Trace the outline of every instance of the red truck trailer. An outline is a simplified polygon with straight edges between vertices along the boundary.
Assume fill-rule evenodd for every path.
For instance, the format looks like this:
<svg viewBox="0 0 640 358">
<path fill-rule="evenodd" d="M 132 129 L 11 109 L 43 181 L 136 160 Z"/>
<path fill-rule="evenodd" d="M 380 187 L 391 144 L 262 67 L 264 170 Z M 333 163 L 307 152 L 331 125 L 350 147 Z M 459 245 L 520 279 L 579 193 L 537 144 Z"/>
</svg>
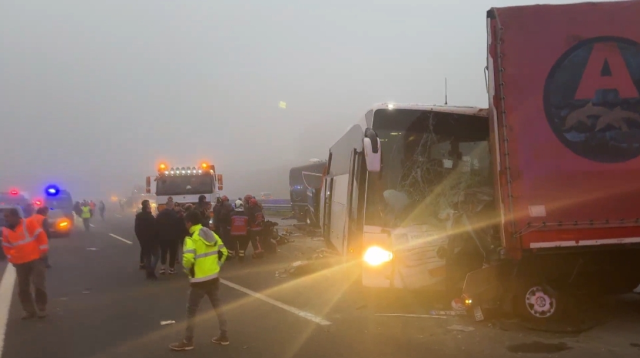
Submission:
<svg viewBox="0 0 640 358">
<path fill-rule="evenodd" d="M 474 306 L 480 319 L 483 308 L 495 306 L 516 311 L 533 320 L 549 320 L 561 316 L 568 297 L 631 292 L 640 282 L 640 28 L 640 1 L 618 1 L 560 5 L 542 5 L 494 8 L 487 12 L 487 59 L 490 139 L 494 173 L 494 195 L 499 239 L 494 251 L 486 248 L 484 267 L 467 274 L 463 291 L 467 304 Z"/>
</svg>

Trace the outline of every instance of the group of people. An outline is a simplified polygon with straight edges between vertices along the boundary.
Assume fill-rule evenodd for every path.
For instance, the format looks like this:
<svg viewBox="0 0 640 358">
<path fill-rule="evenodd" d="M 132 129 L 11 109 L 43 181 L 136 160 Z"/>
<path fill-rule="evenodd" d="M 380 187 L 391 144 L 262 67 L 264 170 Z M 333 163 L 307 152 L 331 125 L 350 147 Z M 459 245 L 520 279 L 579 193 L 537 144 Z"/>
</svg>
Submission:
<svg viewBox="0 0 640 358">
<path fill-rule="evenodd" d="M 140 254 L 139 269 L 146 270 L 147 278 L 153 280 L 157 279 L 156 270 L 159 260 L 161 265 L 159 274 L 175 274 L 175 266 L 179 261 L 178 252 L 188 234 L 184 221 L 185 213 L 192 209 L 189 207 L 183 208 L 171 199 L 168 200 L 164 209 L 154 216 L 152 210 L 149 200 L 143 200 L 141 210 L 136 216 L 134 230 L 140 245 Z"/>
<path fill-rule="evenodd" d="M 15 267 L 18 284 L 18 294 L 21 305 L 25 313 L 22 319 L 45 318 L 47 314 L 46 308 L 48 299 L 45 285 L 46 269 L 51 267 L 48 262 L 49 240 L 49 231 L 47 217 L 49 209 L 45 207 L 39 207 L 33 215 L 25 218 L 21 217 L 20 211 L 16 208 L 11 208 L 4 211 L 5 227 L 2 228 L 2 252 L 5 258 Z M 35 298 L 31 290 L 32 284 L 35 289 Z"/>
<path fill-rule="evenodd" d="M 147 279 L 157 280 L 155 272 L 159 256 L 161 261 L 160 273 L 175 274 L 175 266 L 178 249 L 182 241 L 182 265 L 190 280 L 190 288 L 187 309 L 187 325 L 184 340 L 170 345 L 170 349 L 177 351 L 190 350 L 194 348 L 193 342 L 196 313 L 203 298 L 208 297 L 215 311 L 219 321 L 220 335 L 212 339 L 213 343 L 224 345 L 230 344 L 227 334 L 227 322 L 218 293 L 220 283 L 219 276 L 220 269 L 228 255 L 228 251 L 219 236 L 209 229 L 208 203 L 205 196 L 200 196 L 197 205 L 187 205 L 183 208 L 175 203 L 170 197 L 165 206 L 154 218 L 149 200 L 142 200 L 142 211 L 135 216 L 135 232 L 141 247 L 140 260 L 140 268 L 146 270 Z M 169 270 L 165 272 L 165 266 L 168 254 Z"/>
<path fill-rule="evenodd" d="M 90 231 L 90 221 L 94 214 L 96 208 L 96 204 L 93 200 L 87 201 L 85 198 L 82 202 L 76 201 L 74 205 L 73 210 L 76 215 L 82 219 L 85 231 Z M 104 220 L 104 216 L 106 207 L 103 201 L 99 201 L 98 208 L 102 220 Z"/>
<path fill-rule="evenodd" d="M 218 199 L 213 209 L 213 216 L 214 232 L 220 236 L 222 241 L 229 250 L 229 257 L 232 258 L 238 257 L 239 261 L 243 262 L 249 243 L 251 243 L 253 251 L 252 258 L 261 258 L 265 255 L 262 248 L 263 230 L 263 226 L 265 219 L 262 207 L 255 197 L 247 194 L 244 198 L 240 198 L 235 202 L 235 206 L 232 206 L 227 196 L 223 196 Z"/>
</svg>

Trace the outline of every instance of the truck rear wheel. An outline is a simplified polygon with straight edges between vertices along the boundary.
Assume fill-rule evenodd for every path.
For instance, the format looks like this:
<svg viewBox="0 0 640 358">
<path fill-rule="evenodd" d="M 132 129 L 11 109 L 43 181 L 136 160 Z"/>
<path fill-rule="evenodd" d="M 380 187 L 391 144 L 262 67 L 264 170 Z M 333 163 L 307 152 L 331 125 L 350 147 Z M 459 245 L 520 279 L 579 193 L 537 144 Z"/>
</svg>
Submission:
<svg viewBox="0 0 640 358">
<path fill-rule="evenodd" d="M 518 291 L 514 297 L 515 310 L 521 318 L 528 321 L 539 322 L 553 321 L 558 319 L 562 316 L 565 309 L 565 294 L 553 289 L 546 284 L 536 281 L 525 281 L 519 285 Z"/>
</svg>

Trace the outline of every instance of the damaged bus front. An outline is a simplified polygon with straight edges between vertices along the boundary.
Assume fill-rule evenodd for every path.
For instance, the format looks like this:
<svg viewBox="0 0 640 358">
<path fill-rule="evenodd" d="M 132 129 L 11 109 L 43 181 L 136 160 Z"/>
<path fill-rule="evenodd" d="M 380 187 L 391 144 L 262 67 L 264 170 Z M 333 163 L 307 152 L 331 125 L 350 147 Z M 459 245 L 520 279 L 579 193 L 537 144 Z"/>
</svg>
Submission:
<svg viewBox="0 0 640 358">
<path fill-rule="evenodd" d="M 459 295 L 466 273 L 481 267 L 485 259 L 482 247 L 491 246 L 491 234 L 475 234 L 479 230 L 492 230 L 489 218 L 493 212 L 493 183 L 489 149 L 489 127 L 486 109 L 459 107 L 381 104 L 370 110 L 359 124 L 352 127 L 330 150 L 327 175 L 324 183 L 322 220 L 324 237 L 329 246 L 344 255 L 362 259 L 362 280 L 364 286 L 413 289 L 429 287 L 451 290 L 452 295 Z"/>
</svg>

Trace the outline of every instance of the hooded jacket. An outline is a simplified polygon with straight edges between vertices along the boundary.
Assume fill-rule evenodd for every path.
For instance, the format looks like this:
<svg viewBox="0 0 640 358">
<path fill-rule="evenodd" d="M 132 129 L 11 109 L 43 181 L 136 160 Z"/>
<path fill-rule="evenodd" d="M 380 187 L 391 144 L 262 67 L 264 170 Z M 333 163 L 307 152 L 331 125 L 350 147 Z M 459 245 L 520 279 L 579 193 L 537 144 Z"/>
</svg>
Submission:
<svg viewBox="0 0 640 358">
<path fill-rule="evenodd" d="M 194 225 L 189 230 L 191 236 L 185 239 L 183 250 L 183 266 L 185 270 L 189 275 L 191 284 L 204 282 L 218 278 L 221 265 L 222 265 L 228 256 L 228 252 L 221 240 L 217 235 L 207 228 L 202 227 L 202 225 Z"/>
</svg>

